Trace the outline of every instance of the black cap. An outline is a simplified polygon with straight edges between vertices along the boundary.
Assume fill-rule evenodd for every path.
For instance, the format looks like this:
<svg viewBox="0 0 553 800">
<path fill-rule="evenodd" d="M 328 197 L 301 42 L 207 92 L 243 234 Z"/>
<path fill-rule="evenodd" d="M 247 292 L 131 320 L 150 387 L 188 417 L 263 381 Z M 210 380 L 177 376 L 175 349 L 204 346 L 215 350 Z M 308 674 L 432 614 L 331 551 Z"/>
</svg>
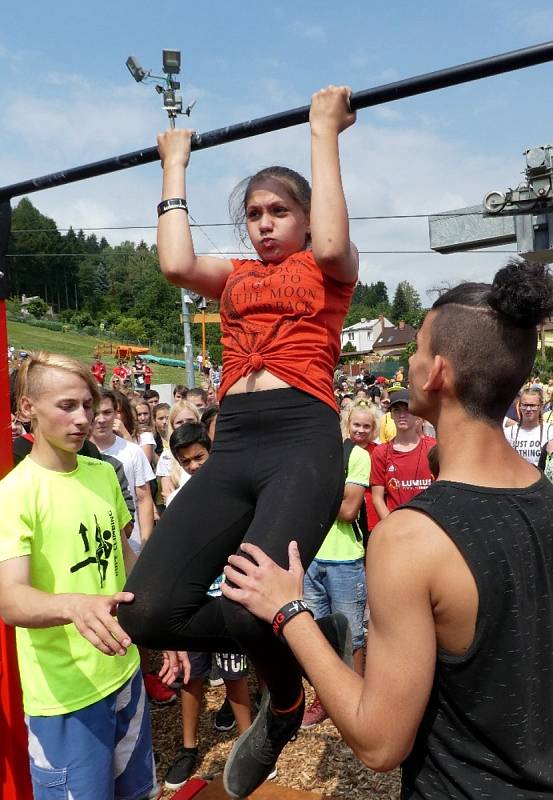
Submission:
<svg viewBox="0 0 553 800">
<path fill-rule="evenodd" d="M 406 389 L 401 389 L 394 392 L 390 392 L 390 408 L 396 404 L 401 403 L 409 404 L 409 391 Z"/>
</svg>

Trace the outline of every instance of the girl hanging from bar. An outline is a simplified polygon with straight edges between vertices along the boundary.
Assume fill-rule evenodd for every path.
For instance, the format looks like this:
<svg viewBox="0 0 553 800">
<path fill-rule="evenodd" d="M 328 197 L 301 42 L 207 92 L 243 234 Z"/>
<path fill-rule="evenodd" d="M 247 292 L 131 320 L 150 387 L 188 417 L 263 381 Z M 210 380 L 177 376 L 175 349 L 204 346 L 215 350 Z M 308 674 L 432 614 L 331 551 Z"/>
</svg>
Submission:
<svg viewBox="0 0 553 800">
<path fill-rule="evenodd" d="M 338 136 L 356 120 L 349 106 L 350 89 L 331 86 L 314 94 L 310 110 L 312 189 L 301 175 L 284 167 L 269 167 L 242 182 L 233 195 L 234 206 L 240 196 L 238 222 L 244 222 L 257 259 L 226 259 L 195 255 L 188 219 L 185 175 L 193 130 L 170 130 L 157 138 L 163 167 L 163 196 L 159 207 L 158 246 L 161 270 L 170 282 L 219 300 L 224 354 L 216 437 L 209 462 L 181 489 L 148 542 L 126 588 L 135 593 L 135 604 L 121 610 L 121 624 L 136 642 L 158 649 L 234 652 L 237 642 L 252 660 L 267 685 L 270 698 L 250 730 L 262 728 L 263 745 L 237 742 L 225 770 L 225 787 L 231 795 L 245 797 L 269 775 L 279 752 L 301 725 L 304 702 L 301 671 L 291 652 L 273 634 L 271 628 L 228 599 L 206 597 L 207 588 L 244 541 L 256 543 L 281 566 L 288 565 L 288 541 L 297 537 L 305 568 L 311 562 L 339 509 L 343 492 L 342 444 L 332 376 L 340 353 L 340 333 L 358 275 L 358 254 L 349 237 L 348 215 L 341 181 Z"/>
</svg>

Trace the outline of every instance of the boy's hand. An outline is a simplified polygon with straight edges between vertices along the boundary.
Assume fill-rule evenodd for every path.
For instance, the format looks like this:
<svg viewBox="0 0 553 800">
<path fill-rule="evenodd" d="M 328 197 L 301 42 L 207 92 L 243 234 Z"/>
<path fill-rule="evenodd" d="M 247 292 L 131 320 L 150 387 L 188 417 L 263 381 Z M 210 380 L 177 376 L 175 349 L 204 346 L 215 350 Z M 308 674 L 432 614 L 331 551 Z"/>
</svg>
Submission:
<svg viewBox="0 0 553 800">
<path fill-rule="evenodd" d="M 190 661 L 186 651 L 163 651 L 163 663 L 159 672 L 159 676 L 163 683 L 167 685 L 172 683 L 178 675 L 179 671 L 183 671 L 183 681 L 186 685 L 190 679 L 191 667 Z"/>
<path fill-rule="evenodd" d="M 119 592 L 109 596 L 79 594 L 71 596 L 69 615 L 80 634 L 101 652 L 107 655 L 125 655 L 131 643 L 131 639 L 121 627 L 115 617 L 119 603 L 133 602 L 134 594 L 127 592 Z"/>
</svg>

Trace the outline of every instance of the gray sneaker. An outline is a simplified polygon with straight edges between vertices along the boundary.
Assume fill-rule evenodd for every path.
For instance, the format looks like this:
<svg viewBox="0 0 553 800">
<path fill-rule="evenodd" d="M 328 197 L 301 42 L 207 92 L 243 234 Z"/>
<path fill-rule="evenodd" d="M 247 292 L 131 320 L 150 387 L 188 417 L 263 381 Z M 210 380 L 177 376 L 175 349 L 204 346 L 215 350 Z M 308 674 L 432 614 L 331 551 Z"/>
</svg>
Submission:
<svg viewBox="0 0 553 800">
<path fill-rule="evenodd" d="M 296 710 L 288 714 L 280 716 L 273 714 L 270 708 L 270 692 L 265 691 L 259 711 L 252 725 L 236 741 L 224 768 L 223 781 L 226 793 L 234 798 L 245 798 L 270 777 L 274 770 L 278 758 L 285 745 L 295 736 L 301 725 L 305 704 L 304 699 Z"/>
<path fill-rule="evenodd" d="M 238 799 L 245 798 L 269 778 L 284 747 L 297 734 L 303 719 L 305 704 L 305 697 L 296 711 L 283 716 L 278 716 L 271 713 L 269 692 L 265 690 L 257 715 L 252 725 L 235 742 L 225 766 L 223 776 L 224 787 L 227 794 Z M 351 630 L 347 619 L 341 612 L 317 619 L 317 625 L 334 650 L 344 663 L 352 667 L 352 641 Z"/>
</svg>

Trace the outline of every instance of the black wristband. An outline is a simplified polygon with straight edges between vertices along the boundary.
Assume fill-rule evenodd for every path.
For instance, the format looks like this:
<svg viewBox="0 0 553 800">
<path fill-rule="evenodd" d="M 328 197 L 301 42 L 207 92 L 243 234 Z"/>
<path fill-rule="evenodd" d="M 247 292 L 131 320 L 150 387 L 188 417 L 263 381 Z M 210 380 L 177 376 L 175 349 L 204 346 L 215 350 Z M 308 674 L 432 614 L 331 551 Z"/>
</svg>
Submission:
<svg viewBox="0 0 553 800">
<path fill-rule="evenodd" d="M 283 638 L 282 631 L 287 622 L 299 613 L 308 612 L 313 617 L 314 615 L 304 600 L 298 599 L 285 604 L 275 615 L 272 623 L 273 633 L 278 637 L 282 639 Z"/>
<path fill-rule="evenodd" d="M 172 198 L 164 200 L 157 205 L 157 216 L 159 217 L 168 211 L 174 209 L 184 209 L 188 214 L 188 208 L 187 203 L 185 198 Z"/>
</svg>

